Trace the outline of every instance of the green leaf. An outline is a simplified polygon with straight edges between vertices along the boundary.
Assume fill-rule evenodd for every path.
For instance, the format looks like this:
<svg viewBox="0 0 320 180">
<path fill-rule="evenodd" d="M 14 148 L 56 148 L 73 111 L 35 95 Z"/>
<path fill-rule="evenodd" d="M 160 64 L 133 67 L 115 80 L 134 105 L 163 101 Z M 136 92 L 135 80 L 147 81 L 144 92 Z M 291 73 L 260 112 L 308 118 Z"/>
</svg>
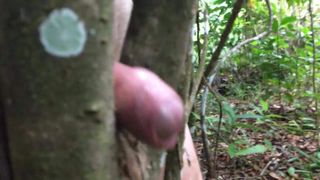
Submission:
<svg viewBox="0 0 320 180">
<path fill-rule="evenodd" d="M 284 118 L 285 117 L 280 115 L 274 114 L 268 114 L 270 115 L 266 115 L 265 118 L 278 119 Z"/>
<path fill-rule="evenodd" d="M 296 176 L 295 172 L 295 168 L 294 167 L 290 167 L 290 169 L 289 167 L 287 171 L 289 175 L 293 177 Z"/>
<path fill-rule="evenodd" d="M 251 113 L 246 113 L 248 114 L 237 115 L 236 118 L 239 119 L 261 119 L 262 117 L 263 116 Z"/>
<path fill-rule="evenodd" d="M 262 108 L 262 109 L 264 112 L 269 110 L 269 106 L 268 102 L 264 101 L 265 100 L 260 99 L 259 103 Z"/>
<path fill-rule="evenodd" d="M 273 146 L 272 147 L 272 142 L 267 139 L 264 139 L 265 146 L 270 150 L 272 150 Z"/>
<path fill-rule="evenodd" d="M 224 112 L 229 116 L 229 123 L 232 124 L 236 121 L 236 115 L 234 110 L 228 103 L 224 103 L 223 108 Z"/>
<path fill-rule="evenodd" d="M 193 115 L 195 119 L 200 119 L 200 115 L 194 112 L 190 113 Z"/>
<path fill-rule="evenodd" d="M 213 125 L 215 123 L 219 122 L 220 119 L 216 117 L 212 116 L 208 116 L 207 115 L 206 120 L 209 124 L 209 125 Z M 221 122 L 225 122 L 225 121 L 222 117 Z"/>
<path fill-rule="evenodd" d="M 226 3 L 225 2 L 225 0 L 217 0 L 213 3 L 217 5 L 218 4 Z"/>
<path fill-rule="evenodd" d="M 267 151 L 267 147 L 263 145 L 259 144 L 245 149 L 240 150 L 235 153 L 235 156 L 242 156 L 254 154 L 259 153 L 263 153 Z"/>
<path fill-rule="evenodd" d="M 229 145 L 228 148 L 228 153 L 231 158 L 235 157 L 237 150 L 235 144 L 233 144 L 233 143 Z"/>
<path fill-rule="evenodd" d="M 272 30 L 273 32 L 277 32 L 279 27 L 279 23 L 277 19 L 274 19 L 272 26 Z"/>
<path fill-rule="evenodd" d="M 249 129 L 255 132 L 261 131 L 259 132 L 264 132 L 265 129 L 255 126 L 257 125 L 253 125 L 246 123 L 236 123 L 232 126 L 234 127 L 246 129 Z"/>
<path fill-rule="evenodd" d="M 295 22 L 297 20 L 295 16 L 289 16 L 284 18 L 283 18 L 281 22 L 281 26 L 284 26 L 291 23 Z"/>
</svg>

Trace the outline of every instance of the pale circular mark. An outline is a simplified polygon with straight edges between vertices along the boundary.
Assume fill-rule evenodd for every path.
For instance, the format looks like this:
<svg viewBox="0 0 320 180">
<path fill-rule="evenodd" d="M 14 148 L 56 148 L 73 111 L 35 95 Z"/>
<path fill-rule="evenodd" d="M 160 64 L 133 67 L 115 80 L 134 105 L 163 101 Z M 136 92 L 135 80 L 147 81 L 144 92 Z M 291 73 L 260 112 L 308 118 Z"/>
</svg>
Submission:
<svg viewBox="0 0 320 180">
<path fill-rule="evenodd" d="M 84 48 L 87 39 L 87 35 L 84 23 L 80 20 L 78 16 L 74 11 L 69 8 L 60 8 L 62 9 L 53 10 L 45 20 L 41 24 L 39 28 L 40 38 L 41 43 L 43 46 L 46 52 L 54 56 L 65 58 L 72 57 L 80 55 Z"/>
</svg>

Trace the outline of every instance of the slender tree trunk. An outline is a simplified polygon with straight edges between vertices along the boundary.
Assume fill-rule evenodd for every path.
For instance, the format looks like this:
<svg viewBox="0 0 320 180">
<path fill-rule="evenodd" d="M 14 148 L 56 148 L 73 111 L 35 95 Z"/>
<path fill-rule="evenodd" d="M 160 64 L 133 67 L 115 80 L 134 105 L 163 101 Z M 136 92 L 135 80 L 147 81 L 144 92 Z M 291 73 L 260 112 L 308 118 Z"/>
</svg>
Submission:
<svg viewBox="0 0 320 180">
<path fill-rule="evenodd" d="M 190 64 L 189 52 L 191 42 L 190 38 L 196 5 L 195 0 L 178 0 L 174 1 L 170 0 L 135 0 L 132 16 L 121 60 L 125 63 L 136 66 L 143 66 L 150 69 L 155 72 L 179 92 L 182 97 L 186 100 L 188 93 L 188 83 L 190 72 L 188 72 Z M 141 170 L 137 179 L 159 179 L 159 174 L 166 164 L 166 168 L 165 179 L 180 179 L 181 159 L 182 152 L 181 147 L 182 143 L 174 150 L 168 153 L 167 163 L 165 163 L 166 152 L 156 151 L 144 145 L 140 144 L 132 143 L 132 137 L 126 136 L 125 146 L 130 148 L 137 158 L 135 159 L 143 163 L 136 162 L 132 164 L 139 164 Z M 128 154 L 127 157 L 133 157 Z"/>
<path fill-rule="evenodd" d="M 16 0 L 0 0 L 0 75 L 1 79 L 0 142 L 0 173 L 9 171 L 11 164 L 13 178 L 17 180 L 31 180 L 58 179 L 78 180 L 82 179 L 95 180 L 117 179 L 116 162 L 115 153 L 113 106 L 112 79 L 112 73 L 111 69 L 113 61 L 111 50 L 111 45 L 112 1 L 106 0 L 58 0 L 38 1 Z M 72 49 L 71 55 L 61 54 L 60 50 L 53 51 L 51 46 L 47 46 L 40 33 L 42 23 L 50 20 L 50 15 L 55 16 L 63 15 L 73 19 L 77 16 L 79 22 L 83 22 L 85 30 L 77 32 L 87 37 L 79 41 L 85 43 L 83 49 Z M 51 32 L 43 37 L 50 41 L 55 41 L 62 34 L 55 34 Z M 52 20 L 53 26 L 60 25 L 57 21 Z M 10 179 L 10 173 L 5 178 Z M 84 28 L 78 24 L 77 28 Z M 1 179 L 6 175 L 1 174 Z M 6 149 L 10 150 L 9 154 Z"/>
</svg>

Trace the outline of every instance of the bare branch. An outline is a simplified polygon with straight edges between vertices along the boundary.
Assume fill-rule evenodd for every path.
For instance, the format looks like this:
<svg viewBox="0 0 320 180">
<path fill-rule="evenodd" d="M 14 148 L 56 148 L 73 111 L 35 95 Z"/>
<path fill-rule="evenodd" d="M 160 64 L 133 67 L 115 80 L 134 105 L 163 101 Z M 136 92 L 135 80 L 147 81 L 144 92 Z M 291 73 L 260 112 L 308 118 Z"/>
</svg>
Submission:
<svg viewBox="0 0 320 180">
<path fill-rule="evenodd" d="M 200 115 L 201 119 L 200 120 L 200 124 L 204 146 L 205 152 L 209 158 L 206 159 L 212 159 L 208 152 L 207 152 L 209 147 L 208 146 L 206 134 L 205 116 L 206 114 L 206 106 L 208 93 L 209 89 L 215 96 L 219 104 L 220 110 L 218 129 L 217 131 L 216 138 L 214 157 L 214 162 L 216 159 L 216 153 L 218 146 L 220 134 L 220 130 L 222 115 L 222 100 L 221 96 L 211 88 L 211 84 L 215 78 L 216 77 L 216 73 L 215 73 L 209 77 L 207 82 L 206 76 L 203 79 L 203 81 L 206 86 L 202 95 L 200 110 Z M 256 40 L 258 40 L 268 35 L 271 31 L 271 29 L 273 21 L 273 16 L 269 0 L 265 0 L 266 3 L 268 8 L 269 16 L 269 22 L 268 26 L 267 31 L 264 32 L 252 38 L 250 38 L 240 43 L 234 47 L 230 50 L 229 54 L 224 57 L 222 62 L 232 55 L 231 54 L 235 52 L 243 46 Z M 222 49 L 222 47 L 221 46 L 220 52 L 214 53 L 211 59 L 211 60 L 210 64 L 214 64 L 212 66 L 208 66 L 205 75 L 210 75 L 210 73 L 215 72 L 217 72 L 217 70 L 219 66 L 216 66 L 216 62 L 218 62 L 219 55 Z M 208 163 L 209 169 L 209 175 L 210 177 L 212 172 L 211 170 L 212 166 L 211 166 L 210 162 Z M 226 35 L 225 40 L 228 39 Z M 228 21 L 230 22 L 231 17 Z M 208 69 L 211 67 L 213 69 Z M 217 48 L 216 52 L 219 49 Z M 223 35 L 221 38 L 222 39 Z"/>
<path fill-rule="evenodd" d="M 208 24 L 207 9 L 205 9 L 203 13 L 204 19 L 204 35 L 203 44 L 201 48 L 200 41 L 200 31 L 199 18 L 199 14 L 197 17 L 197 29 L 198 33 L 197 37 L 198 51 L 198 60 L 199 58 L 198 70 L 193 81 L 193 84 L 191 92 L 189 102 L 190 100 L 190 109 L 187 110 L 188 114 L 190 114 L 191 110 L 191 108 L 193 105 L 196 97 L 197 91 L 201 82 L 201 78 L 202 78 L 204 72 L 205 66 L 206 53 L 208 45 L 208 36 L 209 38 L 208 31 Z"/>
<path fill-rule="evenodd" d="M 213 70 L 218 60 L 224 45 L 226 43 L 228 36 L 230 33 L 232 29 L 234 23 L 241 9 L 244 0 L 237 0 L 233 7 L 231 15 L 228 21 L 225 29 L 220 38 L 220 42 L 219 42 L 217 47 L 215 51 L 212 55 L 211 59 L 208 66 L 207 67 L 204 74 L 204 77 L 208 77 L 212 74 L 212 70 Z"/>
<path fill-rule="evenodd" d="M 312 67 L 312 81 L 313 93 L 316 94 L 317 94 L 316 80 L 316 53 L 315 40 L 315 36 L 313 15 L 312 4 L 312 0 L 309 0 L 308 9 L 310 17 L 310 28 L 312 33 L 311 35 L 312 53 L 312 60 L 313 58 Z M 315 134 L 318 134 L 320 127 L 319 128 L 320 124 L 318 117 L 318 101 L 316 97 L 314 98 L 315 104 L 315 111 L 314 116 L 316 124 L 317 133 Z M 318 148 L 320 145 L 320 141 L 317 142 Z"/>
<path fill-rule="evenodd" d="M 265 0 L 268 10 L 269 17 L 269 21 L 268 26 L 266 31 L 259 34 L 251 38 L 245 40 L 241 42 L 232 48 L 227 55 L 223 57 L 219 63 L 219 64 L 216 65 L 212 71 L 212 76 L 214 76 L 215 77 L 209 78 L 209 83 L 211 84 L 215 78 L 216 77 L 215 74 L 219 70 L 220 66 L 221 63 L 226 61 L 232 54 L 236 52 L 242 47 L 254 41 L 261 39 L 270 34 L 272 28 L 273 20 L 273 15 L 269 0 Z"/>
<path fill-rule="evenodd" d="M 273 15 L 269 0 L 265 0 L 268 10 L 269 17 L 269 21 L 268 26 L 266 31 L 259 34 L 254 37 L 247 39 L 241 42 L 232 48 L 226 56 L 224 57 L 223 58 L 222 62 L 227 59 L 235 52 L 239 50 L 239 49 L 245 45 L 257 40 L 261 39 L 269 34 L 270 34 L 272 28 L 273 20 Z"/>
</svg>

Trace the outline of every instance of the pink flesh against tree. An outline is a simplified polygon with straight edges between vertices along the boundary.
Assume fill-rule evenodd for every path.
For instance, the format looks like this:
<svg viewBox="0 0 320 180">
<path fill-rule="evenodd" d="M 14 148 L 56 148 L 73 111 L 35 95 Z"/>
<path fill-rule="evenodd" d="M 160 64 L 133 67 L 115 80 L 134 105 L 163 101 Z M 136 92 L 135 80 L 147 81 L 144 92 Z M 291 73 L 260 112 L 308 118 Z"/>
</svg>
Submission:
<svg viewBox="0 0 320 180">
<path fill-rule="evenodd" d="M 124 127 L 141 140 L 157 148 L 169 149 L 174 147 L 177 141 L 178 135 L 184 126 L 183 117 L 184 110 L 182 100 L 175 91 L 155 74 L 145 68 L 137 67 L 132 67 L 116 62 L 113 67 L 114 85 L 115 90 L 117 123 L 122 127 Z"/>
</svg>

